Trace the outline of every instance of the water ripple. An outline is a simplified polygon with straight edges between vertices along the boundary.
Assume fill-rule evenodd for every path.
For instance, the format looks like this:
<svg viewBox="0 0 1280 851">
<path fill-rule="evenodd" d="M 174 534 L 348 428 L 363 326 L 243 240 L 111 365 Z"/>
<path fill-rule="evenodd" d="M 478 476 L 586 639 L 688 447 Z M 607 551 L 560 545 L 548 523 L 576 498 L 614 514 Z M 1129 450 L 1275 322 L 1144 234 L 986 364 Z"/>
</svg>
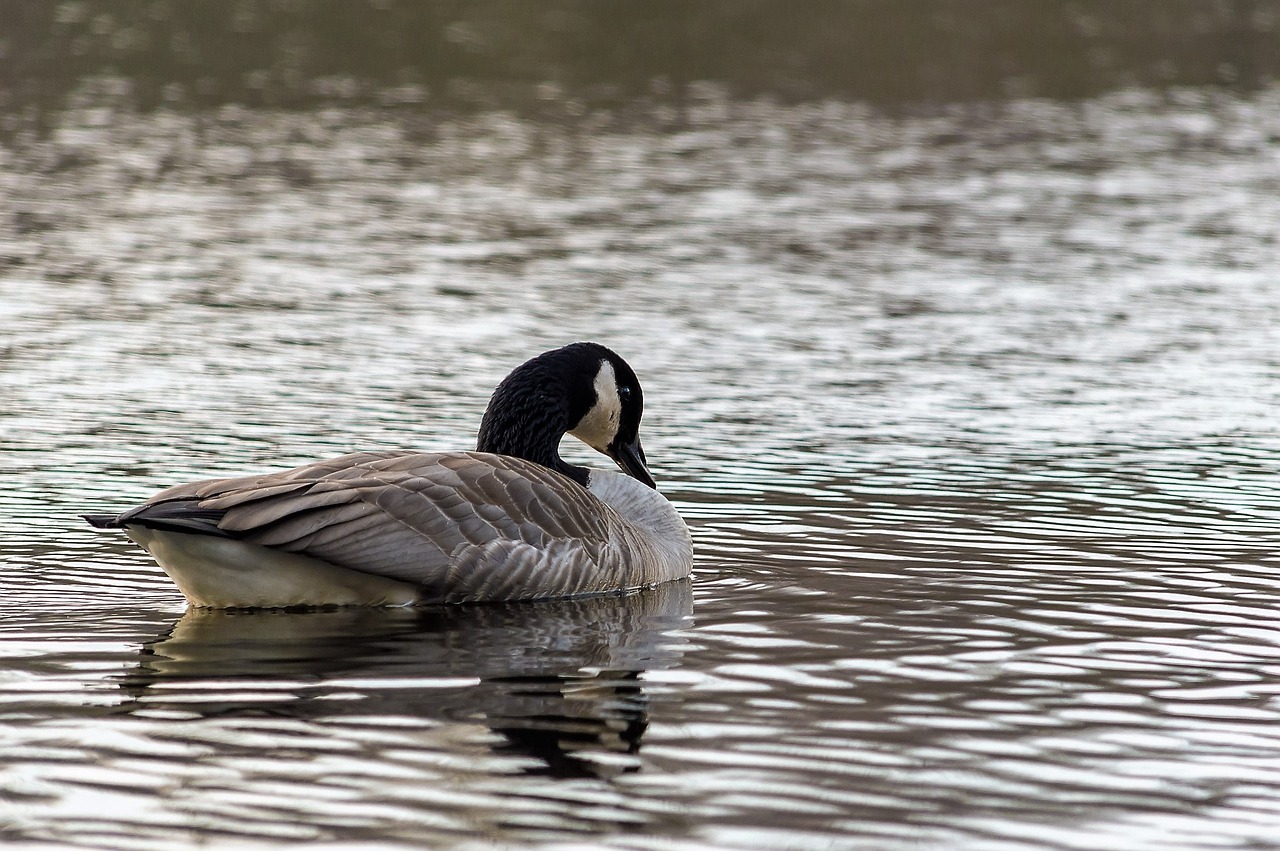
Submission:
<svg viewBox="0 0 1280 851">
<path fill-rule="evenodd" d="M 1074 104 L 1030 100 L 891 116 L 859 104 L 742 102 L 700 93 L 669 128 L 597 117 L 573 128 L 489 113 L 414 124 L 396 111 L 297 113 L 237 108 L 198 116 L 71 109 L 47 137 L 6 142 L 0 222 L 0 470 L 0 582 L 7 608 L 0 626 L 0 832 L 8 841 L 166 850 L 176 845 L 535 846 L 1008 849 L 1270 847 L 1280 823 L 1280 579 L 1276 572 L 1277 474 L 1274 156 L 1280 93 L 1124 92 Z M 136 547 L 85 527 L 79 513 L 124 507 L 177 480 L 277 467 L 360 448 L 468 448 L 491 388 L 513 361 L 576 336 L 604 339 L 633 361 L 646 383 L 646 448 L 661 485 L 689 520 L 697 548 L 694 582 L 614 600 L 446 611 L 184 614 L 180 594 Z M 307 166 L 306 185 L 290 181 L 280 153 Z"/>
</svg>

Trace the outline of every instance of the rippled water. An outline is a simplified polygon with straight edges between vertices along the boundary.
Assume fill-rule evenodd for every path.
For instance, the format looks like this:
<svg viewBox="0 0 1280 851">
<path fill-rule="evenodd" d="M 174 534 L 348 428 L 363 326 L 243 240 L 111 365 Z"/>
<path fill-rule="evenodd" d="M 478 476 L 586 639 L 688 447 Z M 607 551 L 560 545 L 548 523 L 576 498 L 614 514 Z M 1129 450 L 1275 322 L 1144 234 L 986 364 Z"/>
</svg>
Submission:
<svg viewBox="0 0 1280 851">
<path fill-rule="evenodd" d="M 707 89 L 674 114 L 637 122 L 588 115 L 572 127 L 493 113 L 420 122 L 380 111 L 135 113 L 99 106 L 65 112 L 51 136 L 15 139 L 0 152 L 0 590 L 0 839 L 134 849 L 334 841 L 349 847 L 503 844 L 648 848 L 1263 848 L 1280 836 L 1280 634 L 1277 236 L 1280 232 L 1280 93 L 1122 92 L 1071 105 L 1022 100 L 893 117 L 857 104 L 740 102 Z M 185 613 L 180 595 L 140 551 L 82 525 L 77 513 L 125 506 L 176 480 L 273 468 L 355 449 L 469 447 L 490 389 L 515 362 L 579 337 L 605 341 L 629 359 L 646 385 L 645 444 L 659 482 L 690 521 L 698 550 L 694 580 L 619 599 L 410 612 Z"/>
</svg>

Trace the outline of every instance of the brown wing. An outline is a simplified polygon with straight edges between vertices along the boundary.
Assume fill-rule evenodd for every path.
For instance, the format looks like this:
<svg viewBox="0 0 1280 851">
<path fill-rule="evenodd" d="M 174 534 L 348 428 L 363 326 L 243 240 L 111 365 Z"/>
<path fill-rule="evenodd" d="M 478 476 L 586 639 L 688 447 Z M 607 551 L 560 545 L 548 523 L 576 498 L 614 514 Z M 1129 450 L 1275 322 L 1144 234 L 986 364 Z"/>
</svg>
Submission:
<svg viewBox="0 0 1280 851">
<path fill-rule="evenodd" d="M 615 511 L 570 479 L 532 462 L 490 454 L 462 452 L 440 453 L 389 452 L 353 454 L 271 475 L 205 481 L 170 488 L 119 520 L 146 523 L 151 516 L 174 517 L 185 513 L 216 524 L 216 531 L 261 545 L 299 553 L 351 569 L 419 584 L 441 599 L 510 599 L 515 588 L 534 585 L 540 597 L 596 590 L 600 563 L 617 561 L 617 546 L 609 542 L 621 523 Z"/>
</svg>

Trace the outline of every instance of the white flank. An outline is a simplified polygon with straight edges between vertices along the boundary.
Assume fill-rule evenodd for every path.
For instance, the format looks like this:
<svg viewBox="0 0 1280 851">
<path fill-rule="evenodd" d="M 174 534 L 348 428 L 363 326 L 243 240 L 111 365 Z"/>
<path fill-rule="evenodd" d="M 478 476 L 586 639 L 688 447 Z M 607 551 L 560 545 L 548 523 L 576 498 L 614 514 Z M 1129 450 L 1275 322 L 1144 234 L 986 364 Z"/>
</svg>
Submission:
<svg viewBox="0 0 1280 851">
<path fill-rule="evenodd" d="M 411 584 L 343 568 L 312 558 L 216 536 L 173 533 L 129 525 L 126 532 L 156 560 L 193 606 L 218 608 L 359 605 L 405 606 L 415 604 L 418 590 Z"/>
</svg>

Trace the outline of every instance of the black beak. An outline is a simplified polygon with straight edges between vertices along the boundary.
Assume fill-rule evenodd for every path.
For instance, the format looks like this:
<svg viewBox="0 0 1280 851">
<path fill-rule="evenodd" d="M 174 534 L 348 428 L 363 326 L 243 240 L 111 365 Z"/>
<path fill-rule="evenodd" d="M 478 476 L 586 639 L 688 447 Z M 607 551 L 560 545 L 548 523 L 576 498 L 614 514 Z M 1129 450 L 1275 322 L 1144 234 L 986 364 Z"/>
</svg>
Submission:
<svg viewBox="0 0 1280 851">
<path fill-rule="evenodd" d="M 656 483 L 648 471 L 645 456 L 638 437 L 634 440 L 626 443 L 618 442 L 609 446 L 607 454 L 615 461 L 624 472 L 650 487 L 656 489 Z"/>
</svg>

